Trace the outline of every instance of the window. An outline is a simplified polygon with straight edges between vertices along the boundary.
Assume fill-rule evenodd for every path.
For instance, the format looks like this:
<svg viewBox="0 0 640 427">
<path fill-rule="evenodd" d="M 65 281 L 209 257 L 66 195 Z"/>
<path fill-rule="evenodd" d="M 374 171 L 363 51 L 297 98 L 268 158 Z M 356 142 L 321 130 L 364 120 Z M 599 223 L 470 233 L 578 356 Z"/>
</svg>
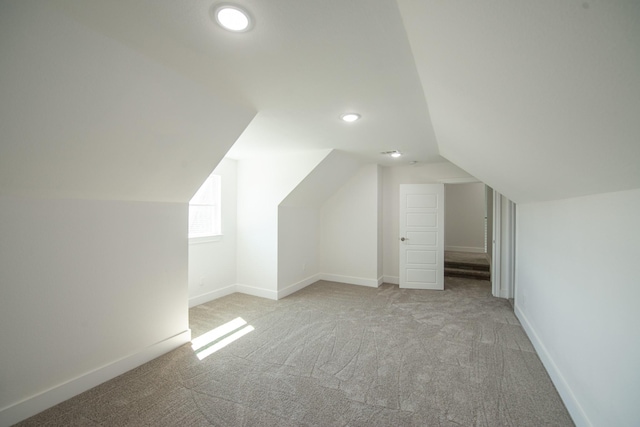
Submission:
<svg viewBox="0 0 640 427">
<path fill-rule="evenodd" d="M 212 174 L 207 179 L 193 197 L 189 203 L 189 223 L 188 238 L 198 238 L 216 236 L 221 235 L 221 175 Z"/>
</svg>

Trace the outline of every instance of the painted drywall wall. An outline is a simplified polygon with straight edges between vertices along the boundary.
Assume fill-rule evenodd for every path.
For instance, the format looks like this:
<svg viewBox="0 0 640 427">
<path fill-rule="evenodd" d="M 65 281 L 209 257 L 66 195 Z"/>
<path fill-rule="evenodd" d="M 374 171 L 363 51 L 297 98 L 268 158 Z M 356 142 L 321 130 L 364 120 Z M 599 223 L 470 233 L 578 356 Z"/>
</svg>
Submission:
<svg viewBox="0 0 640 427">
<path fill-rule="evenodd" d="M 234 292 L 237 281 L 237 178 L 237 161 L 224 157 L 213 172 L 221 176 L 221 209 L 222 235 L 210 240 L 195 239 L 189 242 L 188 271 L 189 299 L 189 306 L 191 307 Z"/>
<path fill-rule="evenodd" d="M 361 167 L 356 174 L 323 204 L 320 210 L 320 255 L 319 268 L 325 279 L 370 286 L 378 286 L 378 250 L 380 237 L 378 233 L 378 207 L 380 166 L 373 164 L 369 164 Z"/>
<path fill-rule="evenodd" d="M 274 156 L 262 156 L 258 158 L 243 159 L 238 161 L 238 208 L 237 275 L 239 291 L 267 298 L 277 299 L 278 283 L 278 206 L 323 159 L 331 152 L 330 149 Z"/>
<path fill-rule="evenodd" d="M 54 2 L 23 1 L 0 3 L 0 128 L 3 134 L 0 149 L 0 194 L 99 199 L 187 202 L 213 167 L 224 155 L 253 118 L 256 112 L 227 101 L 120 43 L 92 31 L 56 10 Z"/>
<path fill-rule="evenodd" d="M 501 258 L 500 263 L 500 292 L 499 296 L 505 298 L 514 298 L 515 278 L 515 234 L 516 206 L 513 202 L 504 196 L 501 196 L 500 206 L 501 210 L 500 217 L 501 218 L 500 225 L 500 237 L 501 241 L 500 254 Z"/>
<path fill-rule="evenodd" d="M 493 200 L 494 192 L 492 188 L 485 185 L 485 194 L 487 210 L 487 244 L 486 253 L 490 261 L 493 253 L 493 223 L 494 219 L 493 204 Z"/>
<path fill-rule="evenodd" d="M 0 202 L 0 332 L 3 342 L 0 358 L 0 425 L 9 425 L 46 408 L 96 384 L 82 382 L 75 388 L 57 393 L 55 388 L 128 357 L 141 353 L 169 338 L 188 332 L 187 299 L 187 240 L 186 236 L 187 204 L 166 203 L 44 199 L 1 197 Z M 178 345 L 189 340 L 188 335 Z M 46 391 L 49 396 L 37 396 Z"/>
<path fill-rule="evenodd" d="M 294 292 L 316 281 L 318 272 L 319 209 L 315 207 L 297 206 L 280 206 L 278 210 L 278 297 L 281 298 Z"/>
<path fill-rule="evenodd" d="M 445 184 L 445 250 L 484 253 L 485 225 L 484 226 L 486 205 L 485 198 L 485 185 L 481 183 L 463 183 L 459 184 Z"/>
<path fill-rule="evenodd" d="M 384 281 L 397 284 L 399 279 L 399 184 L 406 184 L 437 183 L 441 179 L 464 178 L 474 178 L 468 173 L 449 162 L 440 162 L 442 163 L 407 165 L 382 169 L 383 199 L 382 203 L 383 221 L 383 271 Z"/>
<path fill-rule="evenodd" d="M 637 403 L 640 395 L 640 333 L 637 327 L 640 323 L 638 273 L 640 230 L 640 189 L 556 201 L 517 205 L 517 252 L 516 313 L 529 335 L 577 425 L 582 426 L 634 426 L 640 418 L 640 408 Z"/>
<path fill-rule="evenodd" d="M 360 159 L 351 154 L 338 150 L 331 150 L 308 174 L 281 202 L 279 206 L 298 206 L 315 207 L 319 208 L 331 195 L 347 181 L 351 178 L 363 163 Z"/>
<path fill-rule="evenodd" d="M 362 164 L 360 160 L 351 155 L 334 149 L 312 169 L 309 173 L 289 194 L 279 205 L 278 222 L 278 298 L 284 297 L 318 280 L 319 250 L 319 218 L 321 206 L 358 171 Z"/>
<path fill-rule="evenodd" d="M 377 187 L 378 191 L 377 198 L 377 237 L 378 244 L 377 247 L 377 277 L 382 279 L 384 282 L 384 242 L 383 235 L 384 231 L 383 214 L 384 205 L 383 202 L 384 193 L 383 184 L 383 170 L 381 166 L 378 166 L 377 175 Z"/>
<path fill-rule="evenodd" d="M 250 122 L 255 112 L 224 100 L 116 41 L 92 31 L 57 10 L 49 1 L 0 2 L 0 184 L 1 210 L 0 218 L 2 305 L 0 316 L 3 341 L 15 343 L 0 354 L 0 425 L 11 424 L 138 365 L 187 341 L 187 202 L 218 161 Z"/>
</svg>

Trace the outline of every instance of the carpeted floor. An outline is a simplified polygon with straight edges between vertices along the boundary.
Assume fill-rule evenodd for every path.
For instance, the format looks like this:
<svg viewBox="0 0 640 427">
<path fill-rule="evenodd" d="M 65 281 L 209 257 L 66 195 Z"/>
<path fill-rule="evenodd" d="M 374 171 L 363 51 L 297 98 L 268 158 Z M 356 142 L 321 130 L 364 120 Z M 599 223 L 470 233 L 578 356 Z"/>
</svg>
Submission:
<svg viewBox="0 0 640 427">
<path fill-rule="evenodd" d="M 225 336 L 195 352 L 189 344 L 25 421 L 20 426 L 79 425 L 136 426 L 438 426 L 572 426 L 572 422 L 555 389 L 507 301 L 491 297 L 489 282 L 447 277 L 445 291 L 400 290 L 397 286 L 385 284 L 378 289 L 320 281 L 282 300 L 273 301 L 236 293 L 189 310 L 194 338 L 236 319 Z M 216 349 L 226 336 L 243 334 L 238 340 L 200 360 L 203 355 Z"/>
</svg>

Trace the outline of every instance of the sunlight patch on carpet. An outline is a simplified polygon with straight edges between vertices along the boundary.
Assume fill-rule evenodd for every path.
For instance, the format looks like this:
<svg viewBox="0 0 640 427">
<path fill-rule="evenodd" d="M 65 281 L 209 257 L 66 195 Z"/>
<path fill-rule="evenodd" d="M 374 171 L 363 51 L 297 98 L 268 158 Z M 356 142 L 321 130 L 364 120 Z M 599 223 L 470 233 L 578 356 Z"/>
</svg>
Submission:
<svg viewBox="0 0 640 427">
<path fill-rule="evenodd" d="M 242 318 L 238 317 L 220 326 L 215 328 L 192 340 L 192 348 L 196 353 L 199 360 L 203 359 L 225 347 L 255 329 Z"/>
</svg>

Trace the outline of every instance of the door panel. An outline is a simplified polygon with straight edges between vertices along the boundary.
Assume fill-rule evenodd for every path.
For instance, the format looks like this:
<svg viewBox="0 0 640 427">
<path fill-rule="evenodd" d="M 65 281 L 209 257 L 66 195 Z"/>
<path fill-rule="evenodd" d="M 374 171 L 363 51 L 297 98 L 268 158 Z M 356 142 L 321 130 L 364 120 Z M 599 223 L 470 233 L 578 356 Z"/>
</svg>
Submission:
<svg viewBox="0 0 640 427">
<path fill-rule="evenodd" d="M 444 290 L 444 184 L 402 184 L 400 188 L 400 287 L 403 288 Z"/>
<path fill-rule="evenodd" d="M 437 196 L 429 194 L 425 195 L 421 194 L 408 194 L 407 199 L 406 208 L 437 208 Z"/>
<path fill-rule="evenodd" d="M 434 284 L 436 283 L 436 270 L 414 269 L 407 269 L 407 282 L 412 284 L 419 285 L 423 283 Z"/>
<path fill-rule="evenodd" d="M 437 214 L 423 213 L 425 214 L 407 214 L 407 226 L 412 227 L 437 227 Z"/>
<path fill-rule="evenodd" d="M 418 264 L 435 265 L 437 260 L 437 256 L 436 251 L 423 251 L 407 250 L 407 264 Z"/>
<path fill-rule="evenodd" d="M 437 245 L 438 237 L 438 233 L 436 232 L 407 231 L 405 234 L 408 241 L 404 242 L 408 246 L 424 245 L 425 246 L 435 247 Z"/>
</svg>

